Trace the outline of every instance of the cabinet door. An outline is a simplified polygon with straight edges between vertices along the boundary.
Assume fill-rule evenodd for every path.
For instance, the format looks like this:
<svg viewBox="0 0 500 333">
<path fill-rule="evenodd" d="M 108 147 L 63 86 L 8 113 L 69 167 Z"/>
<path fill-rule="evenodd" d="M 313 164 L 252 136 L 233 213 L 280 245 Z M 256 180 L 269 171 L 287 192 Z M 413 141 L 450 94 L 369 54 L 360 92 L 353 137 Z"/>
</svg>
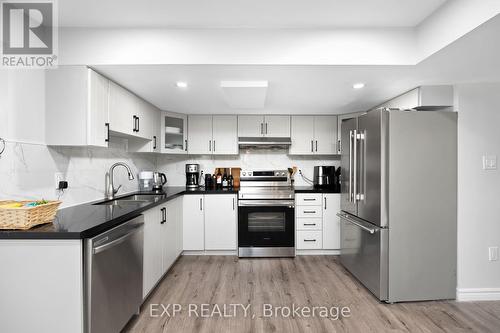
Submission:
<svg viewBox="0 0 500 333">
<path fill-rule="evenodd" d="M 264 123 L 264 135 L 267 137 L 290 137 L 290 116 L 265 116 Z"/>
<path fill-rule="evenodd" d="M 109 110 L 110 130 L 118 134 L 135 136 L 136 134 L 134 131 L 135 125 L 134 116 L 137 116 L 137 105 L 136 96 L 126 90 L 110 80 L 109 91 Z"/>
<path fill-rule="evenodd" d="M 294 154 L 309 155 L 313 154 L 314 144 L 314 116 L 291 116 L 291 141 L 292 143 L 289 152 L 290 154 Z"/>
<path fill-rule="evenodd" d="M 154 152 L 161 152 L 161 134 L 162 136 L 161 129 L 161 112 L 160 110 L 156 108 L 152 110 L 153 114 L 153 127 L 151 147 L 151 151 Z"/>
<path fill-rule="evenodd" d="M 208 115 L 189 115 L 188 118 L 188 154 L 212 154 L 213 150 L 212 137 L 212 116 Z"/>
<path fill-rule="evenodd" d="M 106 123 L 109 127 L 108 99 L 109 95 L 109 80 L 92 70 L 88 68 L 88 108 L 89 106 L 88 115 L 87 140 L 88 145 L 106 147 L 108 146 L 108 129 Z"/>
<path fill-rule="evenodd" d="M 167 112 L 161 112 L 161 153 L 182 154 L 187 154 L 188 149 L 187 120 L 187 115 Z"/>
<path fill-rule="evenodd" d="M 166 273 L 175 261 L 177 257 L 176 250 L 176 218 L 175 201 L 170 201 L 162 206 L 163 222 L 164 220 L 162 235 L 162 274 Z"/>
<path fill-rule="evenodd" d="M 203 195 L 185 195 L 183 199 L 183 250 L 204 250 L 205 246 L 204 241 L 204 211 L 205 205 Z"/>
<path fill-rule="evenodd" d="M 236 195 L 228 194 L 214 194 L 210 195 L 205 195 L 205 250 L 236 250 L 237 216 L 237 208 Z"/>
<path fill-rule="evenodd" d="M 260 115 L 239 115 L 238 118 L 238 137 L 259 137 L 264 135 L 264 117 Z"/>
<path fill-rule="evenodd" d="M 136 96 L 136 104 L 138 109 L 137 112 L 138 121 L 137 122 L 137 130 L 136 135 L 141 138 L 153 141 L 153 128 L 154 124 L 155 108 L 150 104 Z"/>
<path fill-rule="evenodd" d="M 330 155 L 337 154 L 337 116 L 315 116 L 314 127 L 315 138 L 314 147 L 314 153 L 322 155 Z"/>
<path fill-rule="evenodd" d="M 161 207 L 155 207 L 143 213 L 145 222 L 144 227 L 144 241 L 143 264 L 143 297 L 145 298 L 156 284 L 162 275 L 162 234 L 163 228 L 161 222 Z"/>
<path fill-rule="evenodd" d="M 340 219 L 336 215 L 340 210 L 340 194 L 323 194 L 323 249 L 340 249 Z"/>
<path fill-rule="evenodd" d="M 213 130 L 212 128 L 213 136 L 213 154 L 224 155 L 237 155 L 239 151 L 238 148 L 237 118 L 238 116 L 228 115 L 214 115 L 212 119 L 213 119 Z"/>
</svg>

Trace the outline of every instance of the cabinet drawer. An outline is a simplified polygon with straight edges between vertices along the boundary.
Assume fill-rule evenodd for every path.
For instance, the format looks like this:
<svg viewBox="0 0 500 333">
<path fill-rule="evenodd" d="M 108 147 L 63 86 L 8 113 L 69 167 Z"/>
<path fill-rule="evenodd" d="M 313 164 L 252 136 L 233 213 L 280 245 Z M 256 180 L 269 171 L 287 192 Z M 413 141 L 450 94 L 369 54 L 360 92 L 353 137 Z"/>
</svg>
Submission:
<svg viewBox="0 0 500 333">
<path fill-rule="evenodd" d="M 322 249 L 322 231 L 297 231 L 297 249 Z"/>
<path fill-rule="evenodd" d="M 320 206 L 298 206 L 296 209 L 297 217 L 302 218 L 322 218 L 322 207 Z"/>
<path fill-rule="evenodd" d="M 322 230 L 322 219 L 320 218 L 297 218 L 296 229 L 299 230 Z"/>
<path fill-rule="evenodd" d="M 312 206 L 317 205 L 321 206 L 322 204 L 322 194 L 318 193 L 313 193 L 309 194 L 296 194 L 296 205 L 301 206 Z"/>
</svg>

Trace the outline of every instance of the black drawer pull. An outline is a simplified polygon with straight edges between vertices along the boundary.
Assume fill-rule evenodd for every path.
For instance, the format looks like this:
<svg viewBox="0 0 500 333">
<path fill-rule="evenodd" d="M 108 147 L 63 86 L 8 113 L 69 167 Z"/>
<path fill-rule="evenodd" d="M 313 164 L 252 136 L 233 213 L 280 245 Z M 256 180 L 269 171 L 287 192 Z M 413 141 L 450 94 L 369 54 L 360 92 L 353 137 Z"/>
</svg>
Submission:
<svg viewBox="0 0 500 333">
<path fill-rule="evenodd" d="M 317 224 L 315 223 L 304 223 L 304 226 L 314 226 Z"/>
<path fill-rule="evenodd" d="M 316 242 L 316 239 L 304 239 L 304 242 Z"/>
<path fill-rule="evenodd" d="M 307 201 L 316 201 L 316 198 L 311 198 L 313 199 L 309 198 L 305 198 L 302 200 Z"/>
<path fill-rule="evenodd" d="M 304 213 L 309 214 L 313 214 L 317 212 L 315 211 L 304 211 Z"/>
</svg>

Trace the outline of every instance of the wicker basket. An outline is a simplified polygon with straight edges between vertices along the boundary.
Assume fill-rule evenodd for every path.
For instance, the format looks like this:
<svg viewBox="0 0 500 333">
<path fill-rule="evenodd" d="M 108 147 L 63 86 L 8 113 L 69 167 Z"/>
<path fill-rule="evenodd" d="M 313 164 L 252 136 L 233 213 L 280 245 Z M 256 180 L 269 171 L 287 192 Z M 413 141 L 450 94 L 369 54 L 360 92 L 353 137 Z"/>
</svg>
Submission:
<svg viewBox="0 0 500 333">
<path fill-rule="evenodd" d="M 52 222 L 54 219 L 61 201 L 50 201 L 46 204 L 32 207 L 6 208 L 0 208 L 0 229 L 9 229 L 26 230 L 38 225 Z M 0 201 L 0 206 L 5 204 L 16 203 L 26 204 L 34 201 Z"/>
</svg>

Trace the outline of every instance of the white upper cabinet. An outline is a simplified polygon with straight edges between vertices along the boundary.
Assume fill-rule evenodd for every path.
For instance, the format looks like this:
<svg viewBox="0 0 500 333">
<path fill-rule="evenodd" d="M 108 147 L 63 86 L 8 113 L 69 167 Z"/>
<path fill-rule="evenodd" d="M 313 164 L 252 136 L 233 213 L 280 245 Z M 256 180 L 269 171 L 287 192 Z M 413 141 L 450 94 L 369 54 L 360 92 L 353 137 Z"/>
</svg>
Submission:
<svg viewBox="0 0 500 333">
<path fill-rule="evenodd" d="M 233 194 L 213 194 L 211 195 L 205 195 L 205 250 L 236 250 L 237 246 L 237 197 Z"/>
<path fill-rule="evenodd" d="M 272 115 L 268 116 L 256 115 L 242 115 L 238 117 L 238 137 L 290 137 L 290 116 L 286 115 Z"/>
<path fill-rule="evenodd" d="M 128 135 L 132 136 L 136 134 L 137 120 L 137 103 L 134 95 L 114 82 L 110 81 L 109 94 L 109 108 L 110 130 L 117 134 Z"/>
<path fill-rule="evenodd" d="M 330 155 L 337 154 L 337 116 L 291 116 L 291 138 L 292 144 L 289 151 L 290 154 L 301 155 Z"/>
<path fill-rule="evenodd" d="M 264 116 L 264 136 L 269 137 L 290 137 L 290 116 L 286 115 L 285 116 L 281 115 L 273 115 L 269 116 Z"/>
<path fill-rule="evenodd" d="M 314 119 L 314 154 L 329 155 L 337 154 L 337 116 L 315 116 Z"/>
<path fill-rule="evenodd" d="M 189 115 L 188 118 L 188 154 L 212 154 L 212 115 Z"/>
<path fill-rule="evenodd" d="M 216 154 L 223 155 L 238 154 L 237 120 L 237 116 L 229 115 L 230 116 L 193 115 L 188 116 L 188 154 Z"/>
<path fill-rule="evenodd" d="M 151 140 L 129 140 L 128 145 L 129 151 L 134 152 L 161 152 L 161 136 L 160 115 L 161 111 L 147 102 L 143 101 L 141 104 L 141 110 L 139 118 L 139 128 L 142 133 L 147 136 Z"/>
<path fill-rule="evenodd" d="M 292 116 L 291 125 L 291 144 L 289 152 L 291 154 L 313 154 L 314 142 L 314 116 Z"/>
<path fill-rule="evenodd" d="M 454 105 L 454 90 L 452 85 L 432 85 L 430 86 L 421 86 L 407 92 L 388 101 L 383 104 L 376 107 L 379 108 L 412 109 L 434 110 L 445 109 Z"/>
<path fill-rule="evenodd" d="M 155 118 L 155 113 L 158 109 L 150 104 L 114 82 L 110 82 L 109 97 L 109 107 L 110 129 L 116 136 L 134 137 L 153 141 L 153 125 L 160 126 Z"/>
<path fill-rule="evenodd" d="M 239 115 L 238 118 L 238 137 L 258 137 L 263 136 L 264 132 L 264 121 L 263 116 L 259 115 Z"/>
<path fill-rule="evenodd" d="M 76 146 L 92 146 L 107 147 L 109 138 L 108 125 L 109 121 L 108 114 L 108 100 L 109 80 L 86 66 L 63 66 L 46 72 L 46 144 L 51 145 Z"/>
<path fill-rule="evenodd" d="M 212 119 L 212 154 L 232 154 L 236 155 L 239 151 L 238 143 L 237 126 L 237 116 L 229 115 L 214 115 Z"/>
<path fill-rule="evenodd" d="M 169 154 L 187 154 L 188 148 L 188 126 L 187 115 L 168 112 L 161 112 L 161 152 Z"/>
</svg>

